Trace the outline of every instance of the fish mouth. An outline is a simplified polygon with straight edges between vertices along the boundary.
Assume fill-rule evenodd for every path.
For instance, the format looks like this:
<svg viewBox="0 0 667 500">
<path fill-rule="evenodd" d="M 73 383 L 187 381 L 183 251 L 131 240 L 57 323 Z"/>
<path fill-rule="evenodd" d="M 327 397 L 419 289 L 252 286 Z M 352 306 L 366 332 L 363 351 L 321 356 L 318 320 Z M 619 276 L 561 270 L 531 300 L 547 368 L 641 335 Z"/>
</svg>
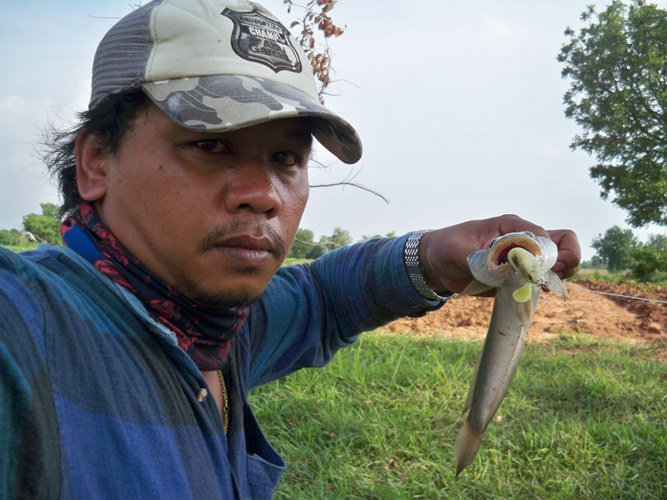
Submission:
<svg viewBox="0 0 667 500">
<path fill-rule="evenodd" d="M 527 251 L 536 256 L 542 256 L 542 249 L 532 233 L 523 233 L 521 234 L 509 234 L 498 238 L 492 242 L 488 253 L 487 262 L 488 268 L 493 269 L 508 264 L 508 253 L 514 248 L 522 248 Z"/>
</svg>

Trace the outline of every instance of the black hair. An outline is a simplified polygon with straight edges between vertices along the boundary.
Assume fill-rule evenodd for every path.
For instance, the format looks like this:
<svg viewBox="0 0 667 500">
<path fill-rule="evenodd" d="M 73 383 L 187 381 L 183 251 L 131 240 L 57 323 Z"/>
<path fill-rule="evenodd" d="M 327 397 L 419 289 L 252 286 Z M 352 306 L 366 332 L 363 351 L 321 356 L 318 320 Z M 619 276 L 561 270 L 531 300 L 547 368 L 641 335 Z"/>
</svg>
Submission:
<svg viewBox="0 0 667 500">
<path fill-rule="evenodd" d="M 76 179 L 75 141 L 79 133 L 84 130 L 91 132 L 99 142 L 105 153 L 110 154 L 116 154 L 125 135 L 132 127 L 139 113 L 147 108 L 149 100 L 146 94 L 140 89 L 135 89 L 128 91 L 108 96 L 92 109 L 78 113 L 78 124 L 67 130 L 59 130 L 53 127 L 46 131 L 42 144 L 43 150 L 41 156 L 45 163 L 52 178 L 57 184 L 62 201 L 59 213 L 61 217 L 67 216 L 77 209 L 82 199 L 79 192 Z"/>
</svg>

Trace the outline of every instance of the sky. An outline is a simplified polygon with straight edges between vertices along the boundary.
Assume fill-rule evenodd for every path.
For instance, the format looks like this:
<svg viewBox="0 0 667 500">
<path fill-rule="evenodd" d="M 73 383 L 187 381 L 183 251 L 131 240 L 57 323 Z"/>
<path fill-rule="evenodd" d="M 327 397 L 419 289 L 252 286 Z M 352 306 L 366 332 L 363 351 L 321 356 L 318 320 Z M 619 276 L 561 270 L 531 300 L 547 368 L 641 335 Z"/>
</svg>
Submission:
<svg viewBox="0 0 667 500">
<path fill-rule="evenodd" d="M 579 127 L 564 116 L 563 95 L 568 87 L 556 58 L 565 41 L 564 29 L 581 27 L 580 15 L 591 2 L 601 11 L 607 3 L 588 0 L 519 0 L 462 2 L 458 0 L 384 0 L 380 2 L 340 0 L 331 14 L 335 22 L 346 27 L 343 35 L 331 42 L 335 75 L 326 104 L 354 124 L 364 143 L 364 156 L 353 168 L 336 161 L 321 149 L 315 157 L 329 168 L 311 168 L 311 185 L 350 180 L 383 195 L 389 203 L 368 192 L 348 186 L 314 188 L 300 227 L 311 229 L 317 236 L 331 234 L 335 226 L 348 230 L 356 241 L 364 236 L 442 227 L 512 212 L 549 229 L 571 228 L 579 235 L 584 260 L 596 254 L 590 242 L 615 224 L 626 229 L 626 213 L 600 197 L 600 187 L 588 176 L 595 159 L 569 147 Z M 74 124 L 75 113 L 88 107 L 92 61 L 96 47 L 104 33 L 139 2 L 124 0 L 86 1 L 0 0 L 0 67 L 4 68 L 0 80 L 0 228 L 20 228 L 23 215 L 40 212 L 40 202 L 59 203 L 58 195 L 36 150 L 47 123 L 62 127 Z M 282 0 L 268 0 L 261 2 L 287 25 L 296 17 L 297 11 L 288 14 Z M 643 241 L 648 234 L 665 233 L 665 228 L 632 229 Z"/>
</svg>

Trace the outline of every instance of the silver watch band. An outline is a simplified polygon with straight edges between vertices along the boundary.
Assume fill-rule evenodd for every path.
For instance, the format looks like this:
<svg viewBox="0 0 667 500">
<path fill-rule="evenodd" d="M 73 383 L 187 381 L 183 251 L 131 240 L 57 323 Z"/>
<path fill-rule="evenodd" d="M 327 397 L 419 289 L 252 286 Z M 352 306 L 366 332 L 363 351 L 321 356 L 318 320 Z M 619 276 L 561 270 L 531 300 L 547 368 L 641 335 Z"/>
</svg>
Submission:
<svg viewBox="0 0 667 500">
<path fill-rule="evenodd" d="M 440 295 L 434 292 L 426 282 L 424 276 L 419 253 L 419 247 L 421 238 L 431 230 L 421 230 L 412 233 L 407 240 L 404 249 L 404 260 L 408 274 L 413 285 L 418 292 L 424 297 L 428 299 L 446 301 L 455 294 L 449 293 L 446 295 Z"/>
</svg>

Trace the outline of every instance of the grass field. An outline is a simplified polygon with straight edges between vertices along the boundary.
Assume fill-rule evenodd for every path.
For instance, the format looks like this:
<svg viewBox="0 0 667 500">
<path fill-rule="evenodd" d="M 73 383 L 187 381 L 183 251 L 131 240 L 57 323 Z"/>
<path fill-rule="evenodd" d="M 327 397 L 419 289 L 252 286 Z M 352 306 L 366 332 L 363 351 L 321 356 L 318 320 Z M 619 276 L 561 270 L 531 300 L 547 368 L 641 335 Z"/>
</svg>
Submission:
<svg viewBox="0 0 667 500">
<path fill-rule="evenodd" d="M 366 334 L 359 344 L 342 353 L 325 369 L 301 371 L 282 381 L 259 388 L 251 393 L 251 403 L 270 439 L 289 465 L 276 497 L 280 498 L 631 498 L 654 499 L 667 498 L 667 365 L 652 360 L 655 349 L 601 341 L 581 335 L 564 335 L 548 345 L 528 345 L 512 387 L 487 433 L 474 463 L 455 480 L 453 448 L 462 419 L 461 413 L 474 365 L 481 350 L 481 343 Z"/>
<path fill-rule="evenodd" d="M 25 245 L 21 246 L 13 245 L 0 245 L 11 250 L 15 252 L 21 252 L 25 251 L 32 250 L 38 247 L 39 246 L 35 244 L 33 245 Z"/>
</svg>

